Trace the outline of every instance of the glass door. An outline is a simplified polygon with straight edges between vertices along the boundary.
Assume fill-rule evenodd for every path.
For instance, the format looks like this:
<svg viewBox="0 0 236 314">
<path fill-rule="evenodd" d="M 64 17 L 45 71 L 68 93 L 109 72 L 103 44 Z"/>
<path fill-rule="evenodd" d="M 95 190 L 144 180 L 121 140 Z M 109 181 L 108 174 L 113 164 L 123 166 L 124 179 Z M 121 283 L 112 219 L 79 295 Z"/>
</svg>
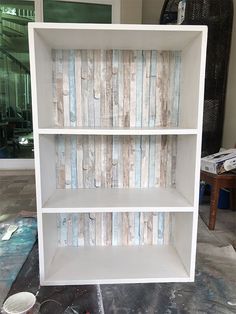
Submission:
<svg viewBox="0 0 236 314">
<path fill-rule="evenodd" d="M 23 167 L 24 169 L 33 167 L 34 150 L 33 135 L 31 94 L 28 40 L 28 23 L 35 21 L 42 22 L 83 23 L 119 23 L 120 19 L 120 0 L 31 0 L 0 0 L 0 169 L 9 168 L 15 169 Z"/>
<path fill-rule="evenodd" d="M 44 22 L 49 22 L 72 23 L 112 23 L 112 5 L 107 1 L 100 3 L 95 2 L 97 1 L 73 1 L 47 0 L 43 0 L 43 10 Z"/>
<path fill-rule="evenodd" d="M 1 0 L 0 5 L 0 95 L 0 159 L 15 158 L 33 158 L 32 108 L 31 104 L 29 58 L 28 41 L 28 23 L 35 20 L 34 1 Z"/>
</svg>

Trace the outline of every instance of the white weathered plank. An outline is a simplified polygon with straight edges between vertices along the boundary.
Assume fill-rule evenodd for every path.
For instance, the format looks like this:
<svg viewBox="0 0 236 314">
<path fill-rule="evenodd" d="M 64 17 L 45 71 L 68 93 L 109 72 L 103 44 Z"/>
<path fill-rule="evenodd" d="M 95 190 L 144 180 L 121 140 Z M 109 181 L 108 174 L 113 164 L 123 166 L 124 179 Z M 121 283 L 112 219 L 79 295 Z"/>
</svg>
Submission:
<svg viewBox="0 0 236 314">
<path fill-rule="evenodd" d="M 119 57 L 118 55 L 119 60 L 118 71 L 119 89 L 119 117 L 118 126 L 122 128 L 123 126 L 124 128 L 124 74 L 123 57 L 123 51 L 121 50 L 119 50 Z"/>
<path fill-rule="evenodd" d="M 130 168 L 128 170 L 129 172 L 129 186 L 130 188 L 134 188 L 135 186 L 135 138 L 134 136 L 130 136 L 129 138 L 128 136 L 129 141 L 128 146 L 128 153 L 129 163 L 126 165 Z"/>
<path fill-rule="evenodd" d="M 74 214 L 72 214 L 72 246 L 77 247 L 78 245 L 78 214 L 76 213 Z"/>
<path fill-rule="evenodd" d="M 170 241 L 170 213 L 166 212 L 168 213 L 165 213 L 164 223 L 164 227 L 163 242 L 166 245 L 168 245 Z"/>
<path fill-rule="evenodd" d="M 136 93 L 137 95 L 136 91 L 137 83 L 136 84 L 137 79 L 136 68 L 136 64 L 137 52 L 135 51 L 131 51 L 130 54 L 130 96 L 130 127 L 135 127 L 136 125 Z"/>
<path fill-rule="evenodd" d="M 135 126 L 137 127 L 141 127 L 142 125 L 142 111 L 143 91 L 143 54 L 141 50 L 140 50 L 136 52 L 136 121 Z"/>
<path fill-rule="evenodd" d="M 69 50 L 68 63 L 68 71 L 69 79 L 68 77 L 69 83 L 69 108 L 70 122 L 70 126 L 75 127 L 77 123 L 76 124 L 77 116 L 76 95 L 76 90 L 75 71 L 75 51 L 73 50 Z"/>
<path fill-rule="evenodd" d="M 84 187 L 83 178 L 83 138 L 80 136 L 78 136 L 77 139 L 77 180 L 78 188 L 82 188 Z"/>
<path fill-rule="evenodd" d="M 64 112 L 63 93 L 63 55 L 62 50 L 56 50 L 55 53 L 55 60 L 56 64 L 55 69 L 56 72 L 54 78 L 57 80 L 55 81 L 56 87 L 56 96 L 55 94 L 56 100 L 55 99 L 56 104 L 56 113 L 55 117 L 56 121 L 56 125 L 60 126 L 64 126 Z"/>
<path fill-rule="evenodd" d="M 84 217 L 84 213 L 79 213 L 78 216 L 78 246 L 84 246 L 85 242 L 84 237 L 84 232 L 85 224 Z"/>
<path fill-rule="evenodd" d="M 96 214 L 94 213 L 89 213 L 89 245 L 91 246 L 95 246 L 96 244 Z"/>
<path fill-rule="evenodd" d="M 89 213 L 85 213 L 83 214 L 84 216 L 84 245 L 86 246 L 90 246 L 90 220 Z"/>
<path fill-rule="evenodd" d="M 119 142 L 120 138 L 117 136 L 113 136 L 112 139 L 112 180 L 111 187 L 119 187 L 118 174 L 118 166 L 120 161 L 119 158 Z"/>
<path fill-rule="evenodd" d="M 78 127 L 82 127 L 83 125 L 83 115 L 82 96 L 82 73 L 81 66 L 82 68 L 81 59 L 81 52 L 80 50 L 76 50 L 75 55 L 75 76 L 76 100 L 77 114 L 76 118 L 77 122 L 76 122 Z"/>
<path fill-rule="evenodd" d="M 129 241 L 129 214 L 128 212 L 124 212 L 122 215 L 122 245 L 128 245 Z"/>
<path fill-rule="evenodd" d="M 95 142 L 95 137 L 93 136 L 88 136 L 88 185 L 87 187 L 91 188 L 95 187 L 95 145 L 94 140 Z"/>
<path fill-rule="evenodd" d="M 113 50 L 112 61 L 112 103 L 113 119 L 112 126 L 114 127 L 118 127 L 119 125 L 119 84 L 120 84 L 118 75 L 119 69 L 119 51 L 117 50 Z"/>
<path fill-rule="evenodd" d="M 101 96 L 100 107 L 101 125 L 101 126 L 106 127 L 107 127 L 107 121 L 105 116 L 106 114 L 106 52 L 105 50 L 101 50 L 101 87 L 100 92 L 101 90 L 100 98 Z"/>
<path fill-rule="evenodd" d="M 82 125 L 86 127 L 87 126 L 88 127 L 89 126 L 88 121 L 88 65 L 87 50 L 82 50 L 81 53 L 81 96 L 82 118 Z"/>
<path fill-rule="evenodd" d="M 90 127 L 94 127 L 95 125 L 95 115 L 94 96 L 94 54 L 93 50 L 87 50 L 88 66 L 88 87 L 87 85 L 88 91 L 88 126 Z"/>
<path fill-rule="evenodd" d="M 102 143 L 101 136 L 97 136 L 94 138 L 95 154 L 95 161 L 94 159 L 95 165 L 94 164 L 95 172 L 95 187 L 97 188 L 101 187 L 102 166 L 102 150 L 101 152 L 102 147 Z"/>
<path fill-rule="evenodd" d="M 123 51 L 123 65 L 124 81 L 123 94 L 124 98 L 123 107 L 123 123 L 124 123 L 123 127 L 129 127 L 130 125 L 130 79 L 131 79 L 130 75 L 131 71 L 130 60 L 130 51 L 125 51 L 127 50 Z"/>
<path fill-rule="evenodd" d="M 100 109 L 101 103 L 101 51 L 99 50 L 94 50 L 94 95 L 94 123 L 95 127 L 100 127 L 101 125 L 101 107 Z"/>
<path fill-rule="evenodd" d="M 111 246 L 112 244 L 112 213 L 108 212 L 110 213 L 105 213 L 106 217 L 106 241 L 105 245 L 107 246 Z"/>
<path fill-rule="evenodd" d="M 68 245 L 67 238 L 67 215 L 65 214 L 60 214 L 61 220 L 61 227 L 60 240 L 61 238 L 60 242 L 62 247 L 64 247 Z"/>
<path fill-rule="evenodd" d="M 68 246 L 72 246 L 73 237 L 72 222 L 72 214 L 67 214 L 67 244 Z"/>
<path fill-rule="evenodd" d="M 141 187 L 146 188 L 148 187 L 148 183 L 149 173 L 148 174 L 149 168 L 149 137 L 147 136 L 142 136 L 142 140 L 141 147 L 142 152 L 141 169 Z"/>
<path fill-rule="evenodd" d="M 101 246 L 103 245 L 102 238 L 102 214 L 100 213 L 96 213 L 96 246 Z"/>
<path fill-rule="evenodd" d="M 152 220 L 153 218 L 152 225 L 153 226 L 152 233 L 152 243 L 153 245 L 157 245 L 158 243 L 158 213 L 155 213 L 155 211 L 152 215 Z"/>
<path fill-rule="evenodd" d="M 129 214 L 128 212 L 128 226 L 129 224 L 128 233 L 128 243 L 126 244 L 131 245 L 135 245 L 135 221 L 134 217 L 135 219 L 134 213 L 130 212 Z"/>
<path fill-rule="evenodd" d="M 157 66 L 157 53 L 154 49 L 152 52 L 151 50 L 151 59 L 150 64 L 151 62 L 150 69 L 150 97 L 149 116 L 149 125 L 150 127 L 154 127 L 155 126 L 156 110 L 156 84 L 157 76 L 156 78 Z"/>
<path fill-rule="evenodd" d="M 70 136 L 65 136 L 65 188 L 67 189 L 71 189 L 71 145 Z"/>
<path fill-rule="evenodd" d="M 129 151 L 130 137 L 128 136 L 124 136 L 126 137 L 122 137 L 123 141 L 123 187 L 127 188 L 128 186 L 129 188 L 129 176 L 130 166 Z"/>
<path fill-rule="evenodd" d="M 107 188 L 111 188 L 112 186 L 112 172 L 113 168 L 112 165 L 112 138 L 111 136 L 107 136 L 106 139 L 106 160 L 105 158 L 106 166 L 106 186 Z"/>
<path fill-rule="evenodd" d="M 63 98 L 64 116 L 64 125 L 66 126 L 70 126 L 70 113 L 69 96 L 69 68 L 68 64 L 69 60 L 68 61 L 69 52 L 68 50 L 64 50 L 63 53 Z"/>
<path fill-rule="evenodd" d="M 150 97 L 150 75 L 151 55 L 151 51 L 143 51 L 144 60 L 143 71 L 143 94 L 142 113 L 142 127 L 148 127 L 149 125 L 149 117 Z"/>
</svg>

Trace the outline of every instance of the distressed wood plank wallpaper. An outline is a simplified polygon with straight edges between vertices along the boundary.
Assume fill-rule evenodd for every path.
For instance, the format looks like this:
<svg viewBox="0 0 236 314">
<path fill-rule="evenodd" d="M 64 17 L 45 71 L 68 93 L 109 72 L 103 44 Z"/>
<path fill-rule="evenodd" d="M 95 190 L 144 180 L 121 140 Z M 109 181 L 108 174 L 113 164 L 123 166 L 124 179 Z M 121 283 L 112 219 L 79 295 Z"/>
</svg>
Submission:
<svg viewBox="0 0 236 314">
<path fill-rule="evenodd" d="M 103 127 L 174 127 L 178 125 L 178 117 L 180 82 L 181 58 L 180 51 L 153 51 L 95 50 L 53 50 L 52 54 L 53 62 L 53 99 L 55 111 L 55 126 Z"/>
<path fill-rule="evenodd" d="M 177 147 L 177 136 L 100 136 L 87 135 L 81 136 L 57 135 L 56 140 L 57 145 L 56 148 L 57 188 L 97 188 L 101 187 L 105 188 L 117 188 L 128 187 L 132 188 L 139 187 L 143 188 L 148 187 L 169 187 L 175 185 L 175 174 Z"/>
<path fill-rule="evenodd" d="M 127 212 L 123 213 L 90 213 L 68 214 L 62 214 L 58 215 L 58 246 L 95 246 L 126 245 L 163 245 L 169 243 L 171 235 L 172 217 L 171 213 L 151 213 L 147 212 L 134 213 Z"/>
<path fill-rule="evenodd" d="M 68 51 L 54 50 L 53 55 L 53 96 L 55 112 L 55 126 L 91 127 L 178 127 L 179 92 L 181 60 L 179 52 L 101 50 L 74 50 Z M 56 162 L 57 172 L 57 188 L 142 187 L 175 186 L 176 136 L 56 136 L 57 158 Z M 171 230 L 171 215 L 167 213 L 89 213 L 87 214 L 58 214 L 58 240 L 60 246 L 71 245 L 77 246 L 84 245 L 128 245 L 151 244 L 168 244 Z"/>
</svg>

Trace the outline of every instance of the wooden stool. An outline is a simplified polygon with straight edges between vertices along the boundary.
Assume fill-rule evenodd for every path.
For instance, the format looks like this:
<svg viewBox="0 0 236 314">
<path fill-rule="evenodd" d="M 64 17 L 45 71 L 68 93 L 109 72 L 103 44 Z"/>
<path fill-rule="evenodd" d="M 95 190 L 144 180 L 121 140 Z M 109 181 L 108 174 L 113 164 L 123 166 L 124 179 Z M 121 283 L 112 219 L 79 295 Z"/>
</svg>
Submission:
<svg viewBox="0 0 236 314">
<path fill-rule="evenodd" d="M 211 191 L 210 212 L 209 223 L 208 228 L 211 230 L 215 230 L 216 216 L 218 206 L 218 202 L 220 189 L 224 188 L 228 189 L 232 189 L 232 191 L 230 195 L 231 200 L 230 205 L 232 209 L 236 210 L 236 195 L 235 191 L 236 187 L 236 175 L 231 173 L 227 173 L 219 175 L 214 174 L 202 171 L 201 172 L 201 181 L 205 181 L 206 183 L 211 185 Z"/>
</svg>

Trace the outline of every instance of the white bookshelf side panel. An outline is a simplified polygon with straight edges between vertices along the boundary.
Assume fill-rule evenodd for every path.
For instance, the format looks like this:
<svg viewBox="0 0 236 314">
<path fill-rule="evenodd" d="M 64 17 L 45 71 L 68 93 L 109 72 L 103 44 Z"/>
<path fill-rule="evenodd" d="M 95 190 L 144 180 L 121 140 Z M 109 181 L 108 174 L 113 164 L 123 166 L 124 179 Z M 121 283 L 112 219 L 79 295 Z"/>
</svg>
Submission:
<svg viewBox="0 0 236 314">
<path fill-rule="evenodd" d="M 190 270 L 192 269 L 194 273 L 194 268 L 192 264 L 193 262 L 192 258 L 193 254 L 192 249 L 193 251 L 192 245 L 193 235 L 196 242 L 196 237 L 197 229 L 193 231 L 193 217 L 194 217 L 193 213 L 175 213 L 173 214 L 172 223 L 172 228 L 171 241 L 177 252 L 181 258 L 187 272 L 190 274 Z M 191 277 L 194 276 L 192 272 Z M 196 223 L 195 226 L 197 228 Z"/>
<path fill-rule="evenodd" d="M 35 69 L 36 74 L 35 77 L 37 79 L 31 81 L 32 87 L 36 86 L 36 99 L 33 98 L 32 101 L 34 109 L 33 112 L 40 127 L 51 127 L 53 124 L 54 109 L 53 106 L 53 96 L 52 73 L 52 67 L 51 48 L 45 43 L 37 32 L 34 32 L 34 53 L 35 59 L 31 62 L 36 66 L 32 65 L 32 69 L 36 68 Z"/>
<path fill-rule="evenodd" d="M 196 163 L 197 139 L 197 135 L 187 135 L 185 136 L 178 136 L 177 147 L 178 154 L 176 156 L 176 188 L 191 204 L 195 204 L 194 199 L 200 197 L 196 193 L 196 185 L 200 183 L 196 181 L 195 177 L 196 167 Z"/>
<path fill-rule="evenodd" d="M 44 272 L 40 274 L 40 279 L 43 280 L 47 275 L 50 266 L 56 253 L 57 247 L 58 249 L 57 239 L 57 235 L 58 231 L 57 230 L 58 226 L 57 221 L 57 216 L 53 214 L 41 214 L 41 219 L 42 227 L 40 230 L 44 231 L 43 232 L 42 234 L 39 234 L 40 245 L 39 246 L 39 255 L 40 267 L 43 271 Z"/>
<path fill-rule="evenodd" d="M 202 41 L 205 37 L 200 33 L 182 52 L 182 67 L 181 76 L 180 99 L 180 124 L 184 127 L 189 128 L 187 127 L 197 128 L 199 124 L 198 120 L 199 114 L 199 107 L 203 105 L 201 97 L 204 92 L 199 90 L 205 86 L 200 82 L 205 79 L 201 76 L 202 72 L 201 64 L 205 64 L 205 60 L 202 51 Z"/>
<path fill-rule="evenodd" d="M 54 136 L 43 135 L 39 135 L 39 156 L 41 183 L 41 198 L 42 202 L 41 206 L 45 203 L 55 190 L 56 189 L 57 175 L 55 163 L 56 157 L 56 153 L 55 140 Z M 58 171 L 58 175 L 60 176 L 60 171 Z"/>
</svg>

